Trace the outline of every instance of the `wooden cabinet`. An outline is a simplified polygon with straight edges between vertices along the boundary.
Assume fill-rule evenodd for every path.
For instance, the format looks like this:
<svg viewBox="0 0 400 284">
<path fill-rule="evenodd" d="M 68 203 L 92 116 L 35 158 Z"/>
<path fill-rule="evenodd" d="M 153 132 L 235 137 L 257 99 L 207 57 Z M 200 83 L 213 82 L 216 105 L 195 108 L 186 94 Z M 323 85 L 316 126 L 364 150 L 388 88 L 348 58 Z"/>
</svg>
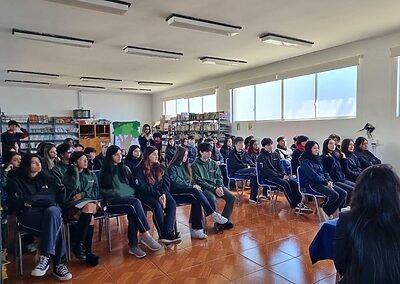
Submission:
<svg viewBox="0 0 400 284">
<path fill-rule="evenodd" d="M 111 133 L 110 124 L 97 124 L 95 123 L 87 124 L 83 121 L 81 121 L 80 126 L 80 143 L 85 147 L 92 147 L 96 149 L 97 154 L 101 152 L 101 147 L 103 144 L 107 144 L 111 143 Z"/>
</svg>

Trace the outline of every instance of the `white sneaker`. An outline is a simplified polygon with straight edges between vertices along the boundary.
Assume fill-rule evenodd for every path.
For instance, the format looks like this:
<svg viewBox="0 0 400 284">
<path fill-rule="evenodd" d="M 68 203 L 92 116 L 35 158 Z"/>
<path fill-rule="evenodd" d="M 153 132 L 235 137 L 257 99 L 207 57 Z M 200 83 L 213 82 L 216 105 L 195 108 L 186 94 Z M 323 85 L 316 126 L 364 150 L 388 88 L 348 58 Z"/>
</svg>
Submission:
<svg viewBox="0 0 400 284">
<path fill-rule="evenodd" d="M 49 262 L 50 258 L 46 256 L 42 255 L 39 257 L 39 261 L 35 268 L 32 270 L 31 275 L 34 276 L 38 277 L 43 276 L 46 274 L 49 268 Z"/>
<path fill-rule="evenodd" d="M 203 229 L 200 229 L 194 230 L 192 228 L 191 233 L 191 238 L 196 239 L 205 239 L 208 237 L 205 233 L 204 235 Z"/>
<path fill-rule="evenodd" d="M 216 212 L 213 212 L 211 216 L 214 222 L 215 223 L 224 224 L 228 222 L 228 219 L 224 217 L 220 214 Z"/>
</svg>

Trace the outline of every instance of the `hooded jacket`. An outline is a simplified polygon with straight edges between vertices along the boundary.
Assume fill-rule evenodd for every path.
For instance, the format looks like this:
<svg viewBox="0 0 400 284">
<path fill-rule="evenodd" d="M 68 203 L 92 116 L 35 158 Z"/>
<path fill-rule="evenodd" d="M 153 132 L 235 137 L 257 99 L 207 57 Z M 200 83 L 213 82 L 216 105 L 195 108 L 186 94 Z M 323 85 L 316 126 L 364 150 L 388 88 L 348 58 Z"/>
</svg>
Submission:
<svg viewBox="0 0 400 284">
<path fill-rule="evenodd" d="M 247 168 L 250 166 L 246 161 L 245 154 L 246 154 L 243 150 L 241 151 L 237 151 L 236 148 L 232 148 L 234 149 L 230 152 L 228 159 L 229 157 L 229 171 L 231 175 L 234 175 L 236 172 L 237 171 L 241 169 Z"/>
<path fill-rule="evenodd" d="M 175 165 L 168 168 L 168 173 L 170 177 L 171 185 L 171 190 L 172 192 L 186 189 L 186 188 L 191 187 L 196 183 L 189 181 L 189 177 L 187 175 L 183 166 L 181 165 Z"/>
<path fill-rule="evenodd" d="M 320 157 L 305 153 L 302 154 L 301 159 L 302 183 L 306 186 L 317 183 L 315 184 L 327 185 L 329 181 L 332 181 L 332 179 L 326 171 L 321 161 Z"/>
<path fill-rule="evenodd" d="M 276 152 L 272 152 L 270 153 L 264 149 L 262 149 L 257 159 L 257 165 L 258 169 L 261 179 L 267 179 L 273 177 L 283 178 L 285 174 L 280 160 L 279 154 Z"/>
<path fill-rule="evenodd" d="M 193 162 L 192 167 L 193 175 L 196 183 L 204 190 L 208 190 L 214 192 L 217 187 L 224 187 L 222 175 L 219 167 L 217 163 L 211 159 L 206 162 L 202 161 L 199 157 Z"/>
<path fill-rule="evenodd" d="M 347 179 L 351 181 L 355 182 L 358 176 L 361 174 L 362 170 L 361 165 L 359 161 L 357 156 L 353 152 L 349 152 L 346 156 L 346 159 L 342 159 L 341 161 L 343 170 Z"/>
<path fill-rule="evenodd" d="M 381 164 L 381 160 L 379 159 L 372 153 L 368 150 L 364 150 L 356 149 L 354 152 L 358 159 L 360 163 L 362 169 L 364 169 L 372 165 Z"/>
<path fill-rule="evenodd" d="M 323 164 L 327 172 L 330 176 L 334 182 L 344 182 L 346 179 L 344 172 L 341 165 L 341 160 L 343 160 L 343 158 L 339 160 L 335 155 L 334 155 L 329 154 L 322 157 Z"/>
</svg>

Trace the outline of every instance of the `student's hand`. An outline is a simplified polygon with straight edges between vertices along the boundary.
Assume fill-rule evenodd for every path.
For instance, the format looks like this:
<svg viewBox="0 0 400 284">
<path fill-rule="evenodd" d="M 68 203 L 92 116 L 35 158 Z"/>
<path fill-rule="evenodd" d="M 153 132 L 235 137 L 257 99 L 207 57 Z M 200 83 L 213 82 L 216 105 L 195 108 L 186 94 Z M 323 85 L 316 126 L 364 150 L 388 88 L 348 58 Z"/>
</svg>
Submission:
<svg viewBox="0 0 400 284">
<path fill-rule="evenodd" d="M 345 159 L 346 159 L 346 157 L 345 153 L 341 152 L 342 158 Z"/>
<path fill-rule="evenodd" d="M 159 202 L 160 202 L 164 210 L 166 207 L 166 198 L 165 194 L 162 194 L 159 198 Z"/>
<path fill-rule="evenodd" d="M 79 193 L 77 194 L 72 197 L 73 201 L 76 201 L 82 199 L 82 195 L 83 194 Z"/>
<path fill-rule="evenodd" d="M 222 197 L 224 194 L 224 192 L 222 188 L 221 187 L 217 187 L 215 193 L 216 191 L 216 193 L 218 197 Z"/>
<path fill-rule="evenodd" d="M 147 139 L 150 140 L 154 139 L 153 138 L 153 135 L 151 134 L 150 133 Z"/>
<path fill-rule="evenodd" d="M 332 188 L 333 186 L 333 182 L 332 181 L 328 181 L 328 187 Z"/>
<path fill-rule="evenodd" d="M 201 191 L 201 187 L 198 185 L 193 185 L 193 188 L 198 190 Z"/>
<path fill-rule="evenodd" d="M 283 178 L 283 180 L 288 181 L 289 180 L 289 176 L 288 175 L 284 175 Z"/>
<path fill-rule="evenodd" d="M 11 164 L 8 164 L 4 170 L 7 172 L 13 169 L 15 167 Z"/>
</svg>

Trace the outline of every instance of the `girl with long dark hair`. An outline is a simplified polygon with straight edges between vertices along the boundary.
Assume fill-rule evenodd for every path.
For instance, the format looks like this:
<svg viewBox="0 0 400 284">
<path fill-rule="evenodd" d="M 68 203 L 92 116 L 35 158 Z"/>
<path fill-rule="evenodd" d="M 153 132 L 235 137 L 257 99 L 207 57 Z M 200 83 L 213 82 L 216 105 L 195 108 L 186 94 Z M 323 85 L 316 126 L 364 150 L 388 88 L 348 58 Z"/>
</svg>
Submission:
<svg viewBox="0 0 400 284">
<path fill-rule="evenodd" d="M 170 137 L 168 140 L 168 143 L 166 147 L 165 154 L 165 162 L 167 166 L 170 163 L 174 156 L 176 151 L 175 139 L 174 137 Z"/>
<path fill-rule="evenodd" d="M 351 210 L 340 214 L 336 227 L 335 266 L 342 278 L 339 283 L 345 284 L 350 283 L 376 283 L 395 284 L 400 283 L 400 225 L 400 179 L 388 165 L 374 165 L 362 172 L 357 181 L 351 203 Z"/>
<path fill-rule="evenodd" d="M 139 164 L 137 169 L 138 179 L 138 188 L 139 196 L 144 206 L 153 212 L 153 219 L 157 229 L 160 239 L 160 241 L 167 245 L 182 242 L 178 232 L 175 232 L 176 212 L 176 203 L 170 193 L 170 179 L 164 167 L 160 163 L 158 159 L 158 150 L 154 147 L 148 146 L 143 153 L 143 159 Z"/>
<path fill-rule="evenodd" d="M 335 140 L 331 138 L 329 138 L 324 141 L 323 145 L 322 158 L 323 163 L 326 170 L 332 179 L 334 184 L 347 191 L 347 204 L 349 203 L 351 198 L 351 194 L 354 189 L 355 183 L 346 179 L 346 177 L 342 168 L 342 165 L 346 159 L 346 155 L 340 151 L 337 147 Z"/>
<path fill-rule="evenodd" d="M 17 212 L 19 225 L 24 231 L 40 238 L 40 255 L 38 263 L 30 275 L 39 277 L 45 275 L 49 268 L 50 258 L 53 260 L 53 274 L 58 280 L 65 281 L 72 279 L 72 275 L 62 261 L 66 254 L 66 250 L 65 243 L 63 239 L 63 222 L 61 214 L 61 209 L 57 204 L 57 191 L 53 179 L 42 171 L 42 164 L 41 159 L 38 155 L 28 154 L 22 158 L 19 176 L 13 180 L 11 186 L 13 192 L 9 196 L 10 202 Z"/>
<path fill-rule="evenodd" d="M 191 221 L 192 223 L 191 238 L 203 239 L 208 237 L 204 234 L 202 222 L 202 208 L 203 208 L 207 216 L 211 215 L 214 222 L 221 224 L 227 223 L 228 219 L 216 212 L 211 206 L 207 198 L 204 194 L 200 186 L 196 184 L 193 178 L 191 169 L 188 160 L 188 151 L 183 147 L 179 146 L 168 168 L 168 172 L 171 180 L 171 193 L 174 198 L 180 201 L 192 203 L 191 212 Z"/>
<path fill-rule="evenodd" d="M 372 153 L 368 150 L 368 141 L 366 138 L 362 137 L 358 137 L 355 142 L 355 154 L 358 158 L 360 162 L 362 169 L 364 169 L 372 165 L 374 165 L 381 164 L 381 160 L 379 159 Z"/>
<path fill-rule="evenodd" d="M 345 203 L 347 195 L 346 191 L 335 184 L 330 176 L 326 171 L 319 155 L 319 146 L 317 142 L 313 141 L 308 141 L 305 146 L 304 152 L 300 158 L 301 162 L 300 169 L 301 169 L 299 174 L 301 179 L 302 179 L 307 191 L 324 196 L 325 201 L 321 205 L 321 213 L 325 220 L 331 219 L 333 213 Z"/>
<path fill-rule="evenodd" d="M 245 159 L 248 164 L 252 167 L 254 167 L 256 166 L 257 158 L 260 152 L 260 148 L 259 141 L 255 139 L 252 139 L 249 143 L 249 145 L 247 153 L 245 153 Z"/>
<path fill-rule="evenodd" d="M 341 151 L 346 155 L 346 159 L 342 160 L 342 168 L 345 174 L 346 178 L 347 179 L 351 181 L 355 182 L 358 176 L 361 174 L 362 170 L 360 162 L 354 152 L 355 146 L 354 141 L 351 139 L 344 139 L 341 144 Z"/>
<path fill-rule="evenodd" d="M 57 160 L 57 153 L 56 146 L 54 145 L 49 145 L 44 148 L 43 166 L 44 166 L 43 170 L 47 172 L 45 173 L 50 173 L 50 172 L 53 168 L 54 167 Z"/>
<path fill-rule="evenodd" d="M 161 247 L 153 238 L 149 232 L 150 228 L 141 202 L 136 197 L 135 183 L 131 171 L 122 163 L 122 154 L 120 148 L 115 145 L 111 145 L 107 150 L 100 173 L 100 188 L 108 213 L 115 214 L 127 214 L 128 222 L 128 237 L 129 253 L 134 255 L 138 258 L 143 258 L 147 254 L 139 247 L 138 230 L 140 233 L 140 242 L 153 251 L 158 251 Z"/>
<path fill-rule="evenodd" d="M 140 162 L 142 158 L 140 146 L 136 145 L 131 145 L 129 148 L 127 155 L 124 161 L 125 165 L 130 169 L 135 178 L 136 178 L 136 168 Z"/>
<path fill-rule="evenodd" d="M 211 155 L 211 159 L 217 162 L 217 164 L 219 164 L 224 163 L 224 159 L 221 153 L 216 147 L 216 145 L 213 138 L 210 137 L 205 140 L 205 143 L 209 143 L 211 145 L 212 149 Z"/>
<path fill-rule="evenodd" d="M 66 196 L 64 206 L 67 212 L 67 216 L 68 220 L 78 220 L 77 229 L 77 240 L 73 252 L 78 259 L 86 260 L 88 264 L 93 266 L 97 265 L 99 260 L 98 256 L 92 254 L 92 241 L 94 229 L 94 216 L 97 212 L 99 208 L 99 204 L 97 200 L 99 193 L 99 187 L 96 175 L 88 170 L 88 160 L 84 152 L 73 152 L 70 157 L 69 162 L 70 165 L 63 178 L 63 182 L 66 188 Z"/>
<path fill-rule="evenodd" d="M 233 149 L 233 142 L 232 137 L 228 136 L 226 136 L 223 144 L 220 151 L 225 161 L 229 156 L 230 151 Z"/>
</svg>

